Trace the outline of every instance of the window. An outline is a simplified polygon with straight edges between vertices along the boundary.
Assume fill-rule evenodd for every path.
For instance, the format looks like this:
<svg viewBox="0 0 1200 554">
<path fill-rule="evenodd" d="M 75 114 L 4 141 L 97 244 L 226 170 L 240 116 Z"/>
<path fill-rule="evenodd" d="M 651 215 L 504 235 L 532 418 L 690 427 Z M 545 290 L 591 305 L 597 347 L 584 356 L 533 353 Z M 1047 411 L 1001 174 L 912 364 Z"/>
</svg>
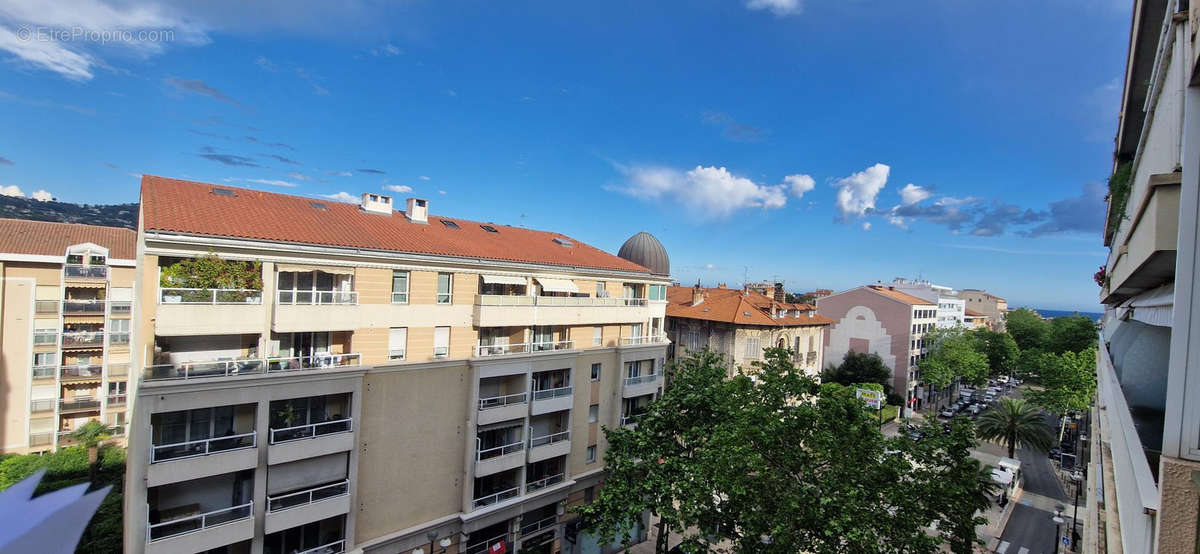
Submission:
<svg viewBox="0 0 1200 554">
<path fill-rule="evenodd" d="M 458 229 L 459 225 L 453 221 L 445 219 L 441 219 L 440 221 L 445 227 L 453 229 Z"/>
<path fill-rule="evenodd" d="M 498 230 L 493 227 L 494 226 L 486 225 L 481 225 L 481 228 L 486 231 L 490 233 L 498 233 Z"/>
<path fill-rule="evenodd" d="M 596 445 L 591 445 L 587 447 L 586 454 L 586 463 L 594 463 L 596 460 Z M 592 491 L 589 487 L 588 492 Z"/>
<path fill-rule="evenodd" d="M 434 358 L 444 358 L 448 356 L 448 351 L 450 339 L 450 327 L 435 327 L 434 340 Z"/>
<path fill-rule="evenodd" d="M 599 407 L 597 404 L 589 405 L 588 419 L 588 423 L 596 423 L 598 420 L 598 411 Z"/>
<path fill-rule="evenodd" d="M 761 355 L 761 350 L 760 343 L 758 338 L 746 338 L 746 344 L 745 357 L 749 359 L 758 359 Z"/>
<path fill-rule="evenodd" d="M 409 271 L 394 270 L 392 282 L 392 303 L 404 304 L 408 303 L 409 287 Z"/>
<path fill-rule="evenodd" d="M 594 500 L 595 492 L 595 486 L 590 486 L 585 489 L 585 503 L 590 503 Z"/>
<path fill-rule="evenodd" d="M 599 381 L 601 373 L 601 363 L 592 363 L 591 366 L 591 370 L 590 379 L 593 381 Z"/>
<path fill-rule="evenodd" d="M 57 353 L 51 352 L 46 353 L 34 353 L 34 361 L 33 365 L 36 367 L 51 366 L 57 365 Z"/>
<path fill-rule="evenodd" d="M 666 285 L 649 285 L 649 300 L 666 300 Z"/>
<path fill-rule="evenodd" d="M 573 242 L 570 241 L 564 238 L 557 237 L 553 239 L 555 243 L 568 248 L 573 246 Z"/>
<path fill-rule="evenodd" d="M 127 382 L 123 381 L 108 382 L 108 395 L 122 395 L 126 393 L 127 387 Z"/>
<path fill-rule="evenodd" d="M 602 340 L 603 326 L 595 326 L 593 329 L 593 333 L 592 344 L 595 346 L 599 346 L 602 344 Z"/>
<path fill-rule="evenodd" d="M 606 283 L 603 281 L 597 281 L 596 286 L 596 297 L 600 298 L 609 297 L 608 293 L 606 289 Z"/>
<path fill-rule="evenodd" d="M 407 332 L 407 328 L 391 328 L 389 338 L 389 360 L 404 360 L 406 356 Z"/>
<path fill-rule="evenodd" d="M 439 304 L 447 304 L 451 303 L 452 293 L 452 274 L 448 273 L 439 273 L 437 279 L 437 298 L 436 302 Z"/>
</svg>

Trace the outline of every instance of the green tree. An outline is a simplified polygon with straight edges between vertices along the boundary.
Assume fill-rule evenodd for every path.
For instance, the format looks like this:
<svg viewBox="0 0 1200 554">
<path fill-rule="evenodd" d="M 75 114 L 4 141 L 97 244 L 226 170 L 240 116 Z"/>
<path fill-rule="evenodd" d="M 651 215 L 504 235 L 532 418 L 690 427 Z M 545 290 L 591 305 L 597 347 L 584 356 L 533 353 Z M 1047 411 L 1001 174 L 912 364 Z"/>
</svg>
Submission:
<svg viewBox="0 0 1200 554">
<path fill-rule="evenodd" d="M 883 386 L 886 394 L 891 391 L 892 372 L 885 364 L 878 354 L 870 353 L 861 353 L 850 351 L 845 354 L 840 365 L 830 365 L 823 373 L 822 380 L 848 386 L 864 383 L 878 383 Z"/>
<path fill-rule="evenodd" d="M 98 421 L 89 421 L 72 432 L 70 436 L 86 449 L 88 457 L 88 466 L 89 470 L 88 477 L 89 481 L 94 481 L 96 477 L 96 468 L 99 458 L 99 447 L 102 442 L 112 437 L 116 431 L 115 427 L 108 426 Z"/>
<path fill-rule="evenodd" d="M 1016 371 L 1018 366 L 1020 351 L 1015 340 L 1008 333 L 994 331 L 985 328 L 981 328 L 968 333 L 971 339 L 975 344 L 975 349 L 987 356 L 990 369 L 990 375 L 1007 375 Z"/>
<path fill-rule="evenodd" d="M 160 286 L 170 288 L 229 289 L 262 290 L 261 262 L 253 262 L 222 259 L 212 252 L 195 258 L 187 258 L 162 268 L 160 275 Z"/>
<path fill-rule="evenodd" d="M 925 383 L 940 389 L 949 386 L 956 377 L 965 382 L 980 385 L 984 383 L 989 375 L 988 357 L 975 349 L 977 344 L 970 335 L 959 329 L 935 330 L 925 336 L 925 346 L 929 352 L 928 357 L 919 362 L 922 379 Z"/>
<path fill-rule="evenodd" d="M 1025 393 L 1031 402 L 1049 411 L 1062 415 L 1074 412 L 1083 412 L 1090 407 L 1097 387 L 1096 372 L 1096 348 L 1092 347 L 1080 352 L 1067 351 L 1060 354 L 1044 353 L 1035 358 L 1039 375 L 1040 387 L 1031 387 Z M 1059 432 L 1060 438 L 1066 421 L 1062 418 Z"/>
<path fill-rule="evenodd" d="M 998 405 L 991 407 L 980 416 L 977 423 L 979 438 L 999 443 L 1007 448 L 1009 457 L 1015 457 L 1015 452 L 1018 445 L 1040 451 L 1048 451 L 1053 440 L 1048 427 L 1041 412 L 1033 405 L 1022 399 L 1003 397 Z"/>
<path fill-rule="evenodd" d="M 1012 337 L 1021 351 L 1040 349 L 1045 349 L 1049 338 L 1049 324 L 1035 311 L 1025 308 L 1021 308 L 1008 313 L 1006 317 L 1006 330 Z"/>
<path fill-rule="evenodd" d="M 906 437 L 887 439 L 877 430 L 874 415 L 866 412 L 851 388 L 829 383 L 820 386 L 790 362 L 787 350 L 771 348 L 753 370 L 753 379 L 740 372 L 728 380 L 728 360 L 701 353 L 679 363 L 674 372 L 685 385 L 669 387 L 634 429 L 605 429 L 611 443 L 605 458 L 611 471 L 595 502 L 580 509 L 590 529 L 607 542 L 620 537 L 632 519 L 649 509 L 660 515 L 660 538 L 668 528 L 684 537 L 683 550 L 703 553 L 716 545 L 745 553 L 934 553 L 948 543 L 954 552 L 967 553 L 975 542 L 974 527 L 985 520 L 976 516 L 980 494 L 977 465 L 970 461 L 969 450 L 974 444 L 973 426 L 965 418 L 953 421 L 950 434 L 929 422 L 927 439 L 916 443 Z M 655 550 L 662 553 L 668 545 L 660 541 Z"/>
<path fill-rule="evenodd" d="M 1074 315 L 1073 316 L 1057 317 L 1049 321 L 1049 329 L 1047 336 L 1046 349 L 1057 354 L 1068 352 L 1080 352 L 1096 344 L 1098 340 L 1096 323 L 1086 316 Z"/>
</svg>

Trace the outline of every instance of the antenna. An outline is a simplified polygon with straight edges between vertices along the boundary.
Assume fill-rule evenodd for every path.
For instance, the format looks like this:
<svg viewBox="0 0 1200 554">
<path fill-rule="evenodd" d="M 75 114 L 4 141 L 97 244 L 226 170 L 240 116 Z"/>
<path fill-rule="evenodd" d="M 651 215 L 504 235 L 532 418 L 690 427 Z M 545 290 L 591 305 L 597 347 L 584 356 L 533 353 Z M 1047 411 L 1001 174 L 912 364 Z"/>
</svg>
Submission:
<svg viewBox="0 0 1200 554">
<path fill-rule="evenodd" d="M 744 266 L 744 277 L 743 282 L 744 286 L 749 283 L 748 278 L 748 266 Z"/>
</svg>

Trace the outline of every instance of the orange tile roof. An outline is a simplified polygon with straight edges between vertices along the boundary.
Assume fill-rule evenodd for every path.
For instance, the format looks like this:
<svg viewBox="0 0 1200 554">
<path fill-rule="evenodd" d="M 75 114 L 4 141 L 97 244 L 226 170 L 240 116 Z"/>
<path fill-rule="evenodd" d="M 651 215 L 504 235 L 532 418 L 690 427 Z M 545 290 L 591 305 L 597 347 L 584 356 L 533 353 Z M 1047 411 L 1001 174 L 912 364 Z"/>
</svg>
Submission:
<svg viewBox="0 0 1200 554">
<path fill-rule="evenodd" d="M 671 317 L 705 320 L 742 325 L 751 325 L 781 327 L 828 325 L 833 321 L 825 317 L 815 314 L 811 317 L 798 314 L 780 318 L 772 318 L 768 311 L 774 300 L 753 290 L 743 295 L 743 290 L 723 288 L 703 288 L 704 300 L 700 303 L 693 306 L 693 287 L 670 286 L 667 290 L 667 301 L 666 314 Z"/>
<path fill-rule="evenodd" d="M 353 204 L 154 176 L 144 175 L 142 181 L 142 224 L 146 230 L 349 248 L 485 259 L 642 273 L 651 273 L 648 269 L 561 234 L 487 223 L 500 232 L 492 233 L 481 228 L 482 223 L 434 215 L 428 215 L 428 224 L 412 223 L 398 210 L 391 217 L 365 212 Z M 572 241 L 573 246 L 565 247 L 552 240 L 559 237 Z M 213 194 L 213 188 L 232 190 L 233 196 Z M 442 218 L 457 223 L 457 230 L 441 224 Z M 314 202 L 324 205 L 324 209 L 313 207 Z"/>
<path fill-rule="evenodd" d="M 871 285 L 866 288 L 877 293 L 910 305 L 935 305 L 934 302 L 905 293 L 885 286 L 877 285 Z"/>
<path fill-rule="evenodd" d="M 136 255 L 136 232 L 126 228 L 79 224 L 0 218 L 0 253 L 39 255 L 65 256 L 68 246 L 84 243 L 93 243 L 109 249 L 109 257 L 119 259 L 134 259 Z"/>
<path fill-rule="evenodd" d="M 965 314 L 966 316 L 977 317 L 987 317 L 986 314 L 981 313 L 970 309 L 965 309 Z"/>
</svg>

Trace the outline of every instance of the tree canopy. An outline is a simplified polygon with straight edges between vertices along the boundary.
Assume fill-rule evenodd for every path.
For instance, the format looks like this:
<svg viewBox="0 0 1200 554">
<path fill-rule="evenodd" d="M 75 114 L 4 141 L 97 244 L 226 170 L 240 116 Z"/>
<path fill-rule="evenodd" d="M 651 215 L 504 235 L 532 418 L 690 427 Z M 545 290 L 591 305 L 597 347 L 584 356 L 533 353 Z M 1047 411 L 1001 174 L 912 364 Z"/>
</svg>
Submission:
<svg viewBox="0 0 1200 554">
<path fill-rule="evenodd" d="M 1059 414 L 1085 411 L 1090 407 L 1097 387 L 1096 372 L 1096 348 L 1092 347 L 1080 352 L 1046 353 L 1037 353 L 1027 356 L 1031 369 L 1037 373 L 1041 388 L 1030 388 L 1025 394 L 1032 402 L 1046 409 Z"/>
<path fill-rule="evenodd" d="M 752 553 L 934 553 L 947 543 L 953 552 L 970 552 L 975 540 L 974 527 L 984 521 L 975 512 L 986 506 L 979 479 L 980 465 L 968 455 L 975 441 L 972 423 L 962 418 L 952 421 L 948 432 L 928 422 L 927 437 L 916 443 L 906 436 L 886 439 L 851 388 L 831 383 L 820 385 L 791 364 L 786 350 L 771 348 L 750 377 L 740 372 L 728 380 L 728 360 L 705 350 L 677 362 L 672 383 L 633 428 L 604 429 L 610 445 L 604 457 L 610 474 L 594 502 L 579 508 L 587 527 L 607 543 L 624 536 L 631 521 L 647 510 L 659 516 L 659 537 L 656 552 L 666 552 L 668 530 L 684 536 L 683 550 L 698 553 L 718 544 L 732 551 Z"/>
<path fill-rule="evenodd" d="M 995 331 L 985 328 L 981 328 L 969 332 L 969 337 L 974 343 L 976 350 L 987 356 L 991 375 L 1006 375 L 1017 370 L 1019 361 L 1020 351 L 1016 342 L 1009 333 Z"/>
<path fill-rule="evenodd" d="M 861 353 L 850 351 L 845 354 L 841 365 L 830 365 L 824 372 L 821 380 L 848 386 L 864 383 L 877 383 L 883 386 L 884 393 L 890 393 L 892 386 L 892 372 L 885 364 L 878 354 L 870 353 Z"/>
<path fill-rule="evenodd" d="M 956 376 L 966 382 L 981 386 L 990 374 L 988 357 L 976 349 L 978 345 L 973 339 L 972 335 L 960 329 L 939 329 L 926 334 L 924 339 L 929 354 L 927 358 L 919 362 L 923 381 L 940 388 L 950 385 Z"/>
<path fill-rule="evenodd" d="M 1008 333 L 1013 338 L 1020 350 L 1042 349 L 1047 341 L 1048 326 L 1038 313 L 1026 308 L 1021 308 L 1008 313 L 1005 320 L 1005 326 Z"/>
</svg>

